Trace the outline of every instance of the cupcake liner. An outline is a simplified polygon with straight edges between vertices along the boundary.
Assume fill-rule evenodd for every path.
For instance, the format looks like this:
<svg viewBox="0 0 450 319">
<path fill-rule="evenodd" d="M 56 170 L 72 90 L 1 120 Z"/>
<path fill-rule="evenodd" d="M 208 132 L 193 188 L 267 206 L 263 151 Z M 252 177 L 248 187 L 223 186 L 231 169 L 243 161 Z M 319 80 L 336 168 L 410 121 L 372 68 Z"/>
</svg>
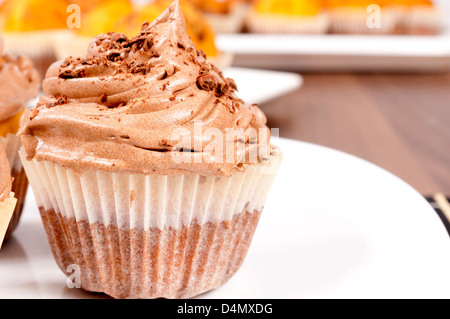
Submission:
<svg viewBox="0 0 450 319">
<path fill-rule="evenodd" d="M 189 175 L 151 175 L 114 173 L 92 170 L 80 174 L 52 163 L 26 159 L 24 152 L 19 152 L 35 195 L 53 254 L 61 270 L 66 274 L 69 266 L 74 265 L 80 268 L 82 288 L 91 291 L 103 292 L 116 298 L 188 298 L 218 287 L 229 279 L 242 264 L 265 202 L 266 197 L 281 160 L 279 152 L 275 149 L 269 161 L 255 165 L 246 166 L 245 172 L 236 171 L 232 177 Z"/>
<path fill-rule="evenodd" d="M 5 240 L 9 238 L 17 227 L 19 223 L 25 202 L 27 192 L 28 188 L 28 180 L 25 172 L 23 168 L 19 171 L 13 171 L 11 175 L 14 179 L 12 187 L 12 190 L 17 201 L 14 212 L 10 221 L 8 229 L 5 236 Z"/>
<path fill-rule="evenodd" d="M 247 20 L 247 27 L 250 33 L 275 33 L 286 34 L 322 34 L 328 32 L 329 22 L 329 17 L 325 14 L 320 14 L 316 16 L 298 16 L 292 17 L 292 16 L 251 13 Z"/>
<path fill-rule="evenodd" d="M 367 24 L 367 20 L 369 17 L 369 13 L 367 13 L 366 8 L 357 9 L 355 8 L 343 8 L 339 9 L 334 9 L 329 11 L 330 21 L 330 32 L 338 34 L 394 34 L 397 22 L 398 14 L 396 10 L 389 8 L 382 8 L 381 17 L 380 15 L 381 28 L 369 28 Z"/>
<path fill-rule="evenodd" d="M 3 143 L 11 169 L 11 175 L 13 179 L 12 190 L 17 201 L 14 211 L 10 219 L 9 226 L 7 229 L 5 236 L 5 241 L 9 238 L 18 225 L 22 212 L 28 188 L 28 181 L 18 152 L 21 146 L 20 138 L 12 134 L 8 134 L 5 138 L 0 136 L 0 142 Z"/>
<path fill-rule="evenodd" d="M 243 29 L 245 23 L 245 19 L 250 9 L 250 5 L 242 3 L 234 5 L 230 13 L 226 14 L 212 13 L 205 13 L 203 14 L 208 21 L 211 25 L 215 33 L 240 33 Z"/>
<path fill-rule="evenodd" d="M 3 242 L 8 239 L 7 238 L 6 234 L 7 234 L 9 228 L 9 224 L 12 217 L 13 216 L 16 205 L 17 200 L 18 199 L 14 198 L 14 193 L 11 193 L 10 197 L 2 201 L 0 201 L 0 247 L 1 249 Z"/>
</svg>

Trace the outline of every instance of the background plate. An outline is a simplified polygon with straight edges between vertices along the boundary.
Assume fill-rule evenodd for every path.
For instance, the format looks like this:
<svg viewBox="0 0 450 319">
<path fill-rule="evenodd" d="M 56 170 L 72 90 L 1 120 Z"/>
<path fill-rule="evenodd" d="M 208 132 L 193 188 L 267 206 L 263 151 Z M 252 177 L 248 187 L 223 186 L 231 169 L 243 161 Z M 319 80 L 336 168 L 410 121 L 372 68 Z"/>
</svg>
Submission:
<svg viewBox="0 0 450 319">
<path fill-rule="evenodd" d="M 239 89 L 238 96 L 248 103 L 263 103 L 278 97 L 295 90 L 302 86 L 303 82 L 303 78 L 299 75 L 294 73 L 274 71 L 253 69 L 230 67 L 224 71 L 224 76 L 234 79 Z"/>
<path fill-rule="evenodd" d="M 371 36 L 349 35 L 277 35 L 255 34 L 226 34 L 218 35 L 216 40 L 219 50 L 234 54 L 234 66 L 240 66 L 258 68 L 272 68 L 305 71 L 380 71 L 439 72 L 450 70 L 450 30 L 438 36 Z"/>
</svg>

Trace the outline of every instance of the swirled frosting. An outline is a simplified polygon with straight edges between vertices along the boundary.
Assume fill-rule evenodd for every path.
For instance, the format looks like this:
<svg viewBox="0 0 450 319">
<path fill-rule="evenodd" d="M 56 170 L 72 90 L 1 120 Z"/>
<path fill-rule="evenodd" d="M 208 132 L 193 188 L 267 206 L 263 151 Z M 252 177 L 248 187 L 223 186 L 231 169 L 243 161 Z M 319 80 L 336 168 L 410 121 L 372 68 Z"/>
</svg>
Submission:
<svg viewBox="0 0 450 319">
<path fill-rule="evenodd" d="M 44 94 L 37 106 L 25 114 L 19 134 L 29 159 L 47 160 L 78 171 L 94 168 L 108 171 L 169 174 L 232 175 L 235 169 L 250 161 L 248 154 L 257 149 L 258 161 L 262 160 L 270 153 L 269 134 L 259 132 L 267 131 L 265 115 L 254 105 L 249 105 L 236 96 L 237 87 L 233 80 L 225 78 L 221 71 L 207 61 L 205 55 L 196 49 L 186 32 L 186 25 L 177 0 L 163 14 L 153 22 L 144 24 L 139 35 L 129 40 L 125 35 L 111 32 L 97 37 L 91 42 L 86 57 L 57 62 L 50 67 L 43 83 Z M 222 153 L 212 146 L 221 144 L 228 150 Z M 223 134 L 235 130 L 246 134 Z M 174 160 L 177 154 L 183 154 L 183 160 Z M 235 153 L 231 161 L 229 152 L 232 148 Z"/>
<path fill-rule="evenodd" d="M 7 198 L 9 198 L 11 190 L 12 184 L 12 179 L 11 179 L 9 162 L 8 160 L 2 143 L 0 141 L 0 201 L 2 201 Z"/>
<path fill-rule="evenodd" d="M 3 46 L 1 43 L 0 46 L 0 121 L 6 120 L 16 114 L 20 109 L 24 107 L 24 104 L 39 94 L 40 78 L 30 59 L 24 56 L 13 57 L 7 54 L 3 54 Z"/>
</svg>

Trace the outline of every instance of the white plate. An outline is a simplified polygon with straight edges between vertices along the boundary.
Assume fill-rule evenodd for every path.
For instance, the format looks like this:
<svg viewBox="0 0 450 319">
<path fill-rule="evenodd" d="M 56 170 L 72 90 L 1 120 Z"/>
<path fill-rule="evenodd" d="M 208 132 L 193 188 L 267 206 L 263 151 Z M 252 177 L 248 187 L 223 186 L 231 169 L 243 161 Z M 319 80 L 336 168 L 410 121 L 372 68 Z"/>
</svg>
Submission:
<svg viewBox="0 0 450 319">
<path fill-rule="evenodd" d="M 450 297 L 450 241 L 445 228 L 436 214 L 422 196 L 404 182 L 387 172 L 365 161 L 337 151 L 310 144 L 281 139 L 276 141 L 285 154 L 285 160 L 277 177 L 247 257 L 241 269 L 228 283 L 199 298 L 444 298 Z M 65 277 L 53 261 L 31 192 L 27 199 L 23 218 L 14 236 L 0 252 L 0 298 L 100 298 L 105 296 L 65 287 Z"/>
<path fill-rule="evenodd" d="M 372 36 L 350 35 L 278 35 L 256 34 L 225 34 L 217 36 L 217 45 L 221 51 L 234 54 L 234 65 L 261 68 L 270 68 L 295 69 L 307 71 L 375 71 L 428 71 L 440 72 L 450 69 L 450 30 L 438 36 Z"/>
<path fill-rule="evenodd" d="M 263 103 L 295 90 L 302 86 L 303 80 L 300 75 L 293 73 L 283 72 L 252 69 L 229 67 L 224 71 L 224 75 L 235 80 L 239 90 L 237 94 L 245 101 L 249 103 Z"/>
</svg>

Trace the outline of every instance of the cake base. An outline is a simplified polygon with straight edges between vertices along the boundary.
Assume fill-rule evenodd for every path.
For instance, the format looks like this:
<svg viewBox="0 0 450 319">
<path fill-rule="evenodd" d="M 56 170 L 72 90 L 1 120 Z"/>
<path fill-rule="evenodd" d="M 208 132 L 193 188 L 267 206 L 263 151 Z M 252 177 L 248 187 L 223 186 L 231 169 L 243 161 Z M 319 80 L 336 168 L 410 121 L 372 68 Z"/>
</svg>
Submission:
<svg viewBox="0 0 450 319">
<path fill-rule="evenodd" d="M 105 225 L 98 222 L 90 224 L 87 220 L 78 221 L 74 218 L 66 218 L 53 210 L 46 210 L 41 207 L 40 212 L 53 255 L 62 271 L 72 279 L 74 269 L 79 269 L 81 289 L 96 292 L 102 292 L 115 298 L 189 298 L 216 288 L 228 281 L 242 264 L 260 217 L 260 211 L 244 212 L 236 216 L 231 220 L 214 223 L 210 222 L 203 223 L 193 220 L 189 226 L 180 226 L 179 230 L 171 227 L 142 229 L 128 229 L 124 227 L 119 228 L 115 225 Z"/>
</svg>

